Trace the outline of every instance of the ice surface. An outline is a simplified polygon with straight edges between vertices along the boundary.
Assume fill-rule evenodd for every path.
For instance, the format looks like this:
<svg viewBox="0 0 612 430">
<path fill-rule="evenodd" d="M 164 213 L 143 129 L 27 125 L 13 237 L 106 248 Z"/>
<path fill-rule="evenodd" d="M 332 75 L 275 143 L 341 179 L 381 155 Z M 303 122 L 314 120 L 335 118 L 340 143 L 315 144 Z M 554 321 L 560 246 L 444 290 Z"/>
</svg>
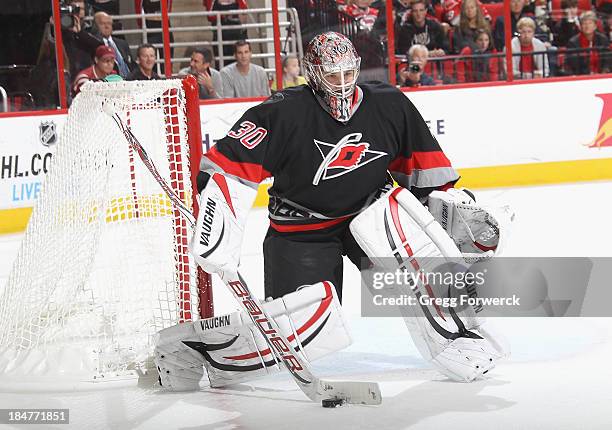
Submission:
<svg viewBox="0 0 612 430">
<path fill-rule="evenodd" d="M 85 392 L 0 393 L 0 408 L 70 408 L 70 428 L 157 429 L 369 429 L 547 429 L 612 429 L 612 368 L 609 364 L 612 353 L 612 318 L 502 319 L 490 321 L 509 338 L 512 345 L 512 358 L 501 364 L 484 380 L 469 384 L 453 383 L 434 371 L 416 352 L 401 319 L 360 318 L 359 275 L 349 262 L 345 267 L 344 306 L 351 322 L 355 343 L 346 350 L 314 363 L 314 371 L 324 377 L 379 381 L 383 395 L 383 404 L 379 407 L 346 406 L 327 410 L 308 401 L 286 373 L 226 389 L 212 389 L 204 387 L 197 393 L 168 393 L 153 387 L 136 387 Z M 480 199 L 512 205 L 517 215 L 513 234 L 504 255 L 514 256 L 612 256 L 612 199 L 612 182 L 483 191 L 478 193 Z M 267 227 L 266 212 L 260 209 L 252 211 L 247 228 L 247 239 L 243 248 L 243 274 L 257 295 L 263 295 L 261 242 Z M 0 287 L 5 280 L 19 244 L 19 235 L 0 237 Z M 218 313 L 237 308 L 228 293 L 216 288 L 215 305 Z"/>
</svg>

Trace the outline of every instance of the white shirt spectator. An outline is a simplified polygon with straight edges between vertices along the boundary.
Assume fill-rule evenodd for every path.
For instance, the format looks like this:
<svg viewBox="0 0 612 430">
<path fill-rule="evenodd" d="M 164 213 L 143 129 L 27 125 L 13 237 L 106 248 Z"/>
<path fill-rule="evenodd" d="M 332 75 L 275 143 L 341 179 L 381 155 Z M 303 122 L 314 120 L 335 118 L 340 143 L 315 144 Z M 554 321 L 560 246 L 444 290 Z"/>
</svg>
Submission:
<svg viewBox="0 0 612 430">
<path fill-rule="evenodd" d="M 235 62 L 223 68 L 220 72 L 223 83 L 223 97 L 228 98 L 251 97 L 269 96 L 271 94 L 267 75 L 264 69 L 260 66 L 250 63 L 247 75 L 240 73 Z"/>
</svg>

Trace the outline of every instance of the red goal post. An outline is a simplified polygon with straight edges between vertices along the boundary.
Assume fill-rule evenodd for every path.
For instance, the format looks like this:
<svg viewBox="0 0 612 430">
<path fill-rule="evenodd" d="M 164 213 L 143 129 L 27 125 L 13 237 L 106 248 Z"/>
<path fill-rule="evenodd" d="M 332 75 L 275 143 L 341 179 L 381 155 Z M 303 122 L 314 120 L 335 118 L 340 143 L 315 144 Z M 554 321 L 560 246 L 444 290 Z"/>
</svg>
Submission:
<svg viewBox="0 0 612 430">
<path fill-rule="evenodd" d="M 202 154 L 202 139 L 199 100 L 199 86 L 195 77 L 190 75 L 183 80 L 183 87 L 186 95 L 187 103 L 187 113 L 189 128 L 188 137 L 189 141 L 191 164 L 191 180 L 193 193 L 197 195 L 197 176 L 199 171 Z M 214 316 L 213 293 L 211 275 L 204 272 L 199 266 L 197 269 L 199 292 L 199 311 L 201 319 Z M 198 199 L 193 199 L 193 214 L 197 218 L 199 211 Z"/>
</svg>

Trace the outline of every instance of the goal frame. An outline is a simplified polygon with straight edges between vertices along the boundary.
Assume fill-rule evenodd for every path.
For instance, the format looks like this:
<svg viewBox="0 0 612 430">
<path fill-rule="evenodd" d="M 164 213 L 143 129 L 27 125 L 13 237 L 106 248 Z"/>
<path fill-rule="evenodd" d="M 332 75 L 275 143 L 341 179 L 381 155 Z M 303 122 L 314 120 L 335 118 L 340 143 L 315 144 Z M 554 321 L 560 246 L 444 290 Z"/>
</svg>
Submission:
<svg viewBox="0 0 612 430">
<path fill-rule="evenodd" d="M 169 202 L 151 200 L 156 185 L 125 139 L 105 134 L 113 128 L 100 117 L 107 102 L 123 108 L 125 122 L 145 131 L 151 128 L 151 145 L 167 163 L 166 172 L 171 186 L 194 213 L 198 214 L 197 181 L 202 153 L 202 137 L 200 117 L 199 85 L 193 76 L 180 80 L 157 84 L 117 82 L 118 85 L 89 83 L 85 92 L 92 95 L 76 104 L 74 117 L 70 115 L 61 142 L 65 145 L 53 176 L 48 178 L 50 194 L 33 213 L 32 227 L 28 227 L 23 243 L 0 302 L 7 312 L 2 322 L 6 335 L 0 337 L 0 391 L 57 390 L 77 390 L 134 384 L 158 379 L 151 356 L 156 331 L 166 326 L 213 316 L 212 276 L 200 269 L 188 250 L 192 231 L 176 207 Z M 162 266 L 149 266 L 148 277 L 132 276 L 130 260 L 124 251 L 136 250 L 146 262 L 148 237 L 158 250 L 169 249 Z M 79 235 L 81 222 L 113 225 L 106 235 L 111 241 L 103 247 L 105 255 L 117 255 L 103 264 L 117 262 L 100 272 L 92 271 L 101 232 L 90 237 Z M 45 250 L 52 243 L 55 230 L 59 233 L 57 258 L 49 260 L 27 250 Z M 103 205 L 89 199 L 98 184 L 104 183 L 121 194 L 97 194 Z M 96 182 L 81 174 L 93 168 L 99 181 L 114 171 L 112 182 Z M 79 252 L 79 248 L 70 246 L 70 237 L 75 243 L 91 244 L 92 254 Z M 107 146 L 120 148 L 121 157 L 109 163 Z M 30 261 L 42 261 L 41 271 L 35 269 L 28 271 Z M 166 236 L 150 236 L 140 227 L 146 227 Z M 63 250 L 85 258 L 83 266 Z M 80 283 L 84 276 L 91 276 L 91 287 Z M 82 163 L 78 157 L 84 155 L 95 164 Z M 80 267 L 84 267 L 83 275 L 71 276 Z M 119 305 L 141 301 L 137 307 Z M 150 285 L 150 291 L 131 288 Z M 24 296 L 20 291 L 30 286 L 30 292 Z M 157 284 L 171 289 L 155 290 Z M 160 224 L 150 224 L 148 219 L 159 220 Z M 146 111 L 150 108 L 157 109 L 150 116 Z M 165 276 L 174 272 L 173 282 Z M 132 240 L 133 227 L 138 241 Z M 150 265 L 159 253 L 153 253 Z M 47 197 L 44 186 L 41 198 Z M 48 225 L 49 231 L 39 227 Z"/>
</svg>

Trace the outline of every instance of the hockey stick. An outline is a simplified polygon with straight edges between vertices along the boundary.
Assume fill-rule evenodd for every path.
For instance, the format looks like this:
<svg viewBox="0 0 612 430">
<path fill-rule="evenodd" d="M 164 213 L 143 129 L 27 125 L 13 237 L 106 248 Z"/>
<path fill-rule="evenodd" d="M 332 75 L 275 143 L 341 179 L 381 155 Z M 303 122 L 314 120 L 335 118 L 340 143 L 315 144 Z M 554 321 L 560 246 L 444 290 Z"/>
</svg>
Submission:
<svg viewBox="0 0 612 430">
<path fill-rule="evenodd" d="M 310 400 L 320 402 L 325 406 L 336 406 L 343 403 L 370 405 L 377 405 L 381 403 L 382 399 L 378 384 L 374 382 L 342 381 L 333 381 L 320 379 L 311 372 L 307 364 L 297 353 L 290 343 L 282 334 L 276 322 L 271 318 L 253 295 L 244 280 L 239 273 L 223 273 L 222 280 L 230 290 L 235 298 L 242 306 L 271 348 L 281 360 L 294 379 L 298 386 Z M 112 106 L 104 105 L 104 111 L 112 117 L 131 147 L 136 153 L 183 217 L 191 224 L 192 230 L 195 230 L 196 220 L 189 209 L 163 179 L 150 157 L 130 129 L 113 110 Z"/>
</svg>

